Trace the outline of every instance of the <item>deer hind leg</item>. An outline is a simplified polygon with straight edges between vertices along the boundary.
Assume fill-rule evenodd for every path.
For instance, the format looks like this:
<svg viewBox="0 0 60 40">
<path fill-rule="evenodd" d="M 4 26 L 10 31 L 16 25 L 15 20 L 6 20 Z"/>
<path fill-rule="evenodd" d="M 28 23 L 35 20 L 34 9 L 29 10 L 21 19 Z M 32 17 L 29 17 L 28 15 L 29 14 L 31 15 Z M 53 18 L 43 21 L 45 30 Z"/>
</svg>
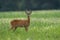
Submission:
<svg viewBox="0 0 60 40">
<path fill-rule="evenodd" d="M 16 25 L 13 30 L 14 32 L 17 28 L 17 27 Z"/>
<path fill-rule="evenodd" d="M 13 29 L 15 31 L 17 28 L 17 26 L 12 26 L 11 29 Z"/>
<path fill-rule="evenodd" d="M 10 30 L 14 29 L 13 25 L 9 30 Z"/>
<path fill-rule="evenodd" d="M 12 25 L 11 29 L 15 28 L 13 27 Z"/>
</svg>

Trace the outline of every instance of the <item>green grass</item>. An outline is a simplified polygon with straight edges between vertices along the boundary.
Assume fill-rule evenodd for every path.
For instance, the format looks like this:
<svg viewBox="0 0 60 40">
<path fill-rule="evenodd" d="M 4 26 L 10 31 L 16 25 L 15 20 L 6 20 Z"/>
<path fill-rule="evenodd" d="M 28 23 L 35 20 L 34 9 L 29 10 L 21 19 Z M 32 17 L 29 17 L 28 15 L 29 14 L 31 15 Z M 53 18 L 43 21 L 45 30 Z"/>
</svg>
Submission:
<svg viewBox="0 0 60 40">
<path fill-rule="evenodd" d="M 17 28 L 17 29 L 14 33 L 13 30 L 9 30 L 11 26 L 10 23 L 11 19 L 18 18 L 27 18 L 26 13 L 25 15 L 24 11 L 20 12 L 0 12 L 0 40 L 60 40 L 60 14 L 59 10 L 55 11 L 56 10 L 50 11 L 52 10 L 48 11 L 33 11 L 31 15 L 31 22 L 29 27 L 29 31 L 27 33 L 24 28 Z"/>
<path fill-rule="evenodd" d="M 34 13 L 30 16 L 33 18 L 54 18 L 52 17 L 58 18 L 56 17 L 60 18 L 60 11 L 56 10 L 58 11 L 54 10 L 56 11 L 51 10 L 53 11 L 49 10 L 51 11 L 35 11 L 31 12 Z M 20 11 L 21 12 L 17 11 L 15 12 L 0 12 L 0 18 L 23 18 L 21 17 L 25 18 L 26 16 L 25 12 L 23 10 L 22 12 Z"/>
</svg>

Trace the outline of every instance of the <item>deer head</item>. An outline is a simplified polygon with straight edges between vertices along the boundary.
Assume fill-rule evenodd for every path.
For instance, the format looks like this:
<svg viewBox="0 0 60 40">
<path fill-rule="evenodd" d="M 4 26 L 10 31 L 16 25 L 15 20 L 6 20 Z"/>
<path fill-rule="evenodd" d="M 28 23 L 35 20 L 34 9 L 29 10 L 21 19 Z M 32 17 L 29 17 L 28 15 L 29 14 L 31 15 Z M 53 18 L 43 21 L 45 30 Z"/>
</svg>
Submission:
<svg viewBox="0 0 60 40">
<path fill-rule="evenodd" d="M 30 9 L 28 11 L 26 8 L 25 13 L 29 16 L 30 16 L 32 12 Z"/>
</svg>

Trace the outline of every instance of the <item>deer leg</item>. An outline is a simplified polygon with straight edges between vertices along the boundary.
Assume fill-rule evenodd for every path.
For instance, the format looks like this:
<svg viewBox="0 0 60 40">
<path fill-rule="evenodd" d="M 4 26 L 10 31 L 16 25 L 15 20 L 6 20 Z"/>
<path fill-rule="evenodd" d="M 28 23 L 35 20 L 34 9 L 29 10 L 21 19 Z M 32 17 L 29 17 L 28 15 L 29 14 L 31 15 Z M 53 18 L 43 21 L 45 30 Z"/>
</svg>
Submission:
<svg viewBox="0 0 60 40">
<path fill-rule="evenodd" d="M 14 27 L 11 27 L 12 30 Z"/>
<path fill-rule="evenodd" d="M 18 27 L 14 27 L 14 32 L 17 28 Z"/>
<path fill-rule="evenodd" d="M 25 27 L 26 33 L 28 31 L 28 27 Z"/>
<path fill-rule="evenodd" d="M 9 30 L 13 29 L 15 27 L 12 26 Z"/>
</svg>

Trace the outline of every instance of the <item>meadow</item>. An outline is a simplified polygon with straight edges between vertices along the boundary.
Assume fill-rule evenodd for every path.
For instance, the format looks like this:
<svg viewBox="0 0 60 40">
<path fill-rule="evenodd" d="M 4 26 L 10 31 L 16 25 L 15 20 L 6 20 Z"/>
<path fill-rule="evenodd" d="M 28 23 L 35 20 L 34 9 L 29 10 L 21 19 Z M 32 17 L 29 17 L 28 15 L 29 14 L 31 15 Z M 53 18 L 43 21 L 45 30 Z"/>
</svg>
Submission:
<svg viewBox="0 0 60 40">
<path fill-rule="evenodd" d="M 24 28 L 16 28 L 18 29 L 14 32 L 13 30 L 9 30 L 11 27 L 10 22 L 15 19 L 27 19 L 27 16 L 24 11 L 16 11 L 4 12 L 0 12 L 0 40 L 60 40 L 60 10 L 42 10 L 38 11 L 32 11 L 32 13 L 30 17 L 30 21 L 31 21 L 28 32 L 26 32 Z"/>
</svg>

